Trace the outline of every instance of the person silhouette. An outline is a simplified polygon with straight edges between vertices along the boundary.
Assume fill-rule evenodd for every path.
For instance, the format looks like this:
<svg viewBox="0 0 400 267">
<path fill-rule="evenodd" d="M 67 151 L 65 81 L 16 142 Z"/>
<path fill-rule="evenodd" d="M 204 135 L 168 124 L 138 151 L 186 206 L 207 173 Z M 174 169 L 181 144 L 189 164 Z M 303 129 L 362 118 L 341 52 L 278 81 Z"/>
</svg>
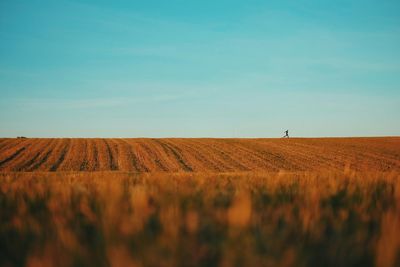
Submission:
<svg viewBox="0 0 400 267">
<path fill-rule="evenodd" d="M 289 138 L 289 133 L 288 135 L 289 130 L 284 131 L 285 135 L 284 134 L 284 138 Z"/>
</svg>

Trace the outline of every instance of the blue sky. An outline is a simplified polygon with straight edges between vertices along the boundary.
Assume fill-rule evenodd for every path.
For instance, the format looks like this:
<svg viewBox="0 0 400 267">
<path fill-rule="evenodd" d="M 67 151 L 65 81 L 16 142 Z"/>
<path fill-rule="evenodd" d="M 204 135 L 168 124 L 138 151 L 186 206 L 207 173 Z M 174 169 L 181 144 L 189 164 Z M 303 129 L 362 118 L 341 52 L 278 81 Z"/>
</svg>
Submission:
<svg viewBox="0 0 400 267">
<path fill-rule="evenodd" d="M 0 8 L 0 136 L 7 137 L 22 135 L 36 137 L 203 137 L 280 137 L 287 128 L 293 136 L 365 136 L 400 135 L 400 1 L 342 0 L 337 1 L 305 0 L 287 1 L 185 0 L 112 1 L 90 0 L 77 1 L 1 0 Z"/>
</svg>

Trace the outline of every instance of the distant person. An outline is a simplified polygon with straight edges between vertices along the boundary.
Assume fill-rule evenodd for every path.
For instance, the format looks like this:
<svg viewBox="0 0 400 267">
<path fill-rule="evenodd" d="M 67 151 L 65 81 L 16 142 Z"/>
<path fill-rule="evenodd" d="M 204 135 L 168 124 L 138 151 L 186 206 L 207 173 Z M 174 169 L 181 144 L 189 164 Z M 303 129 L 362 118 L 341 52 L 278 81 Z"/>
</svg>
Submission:
<svg viewBox="0 0 400 267">
<path fill-rule="evenodd" d="M 288 135 L 289 130 L 284 131 L 285 135 L 282 137 L 285 138 L 289 138 L 289 133 Z"/>
</svg>

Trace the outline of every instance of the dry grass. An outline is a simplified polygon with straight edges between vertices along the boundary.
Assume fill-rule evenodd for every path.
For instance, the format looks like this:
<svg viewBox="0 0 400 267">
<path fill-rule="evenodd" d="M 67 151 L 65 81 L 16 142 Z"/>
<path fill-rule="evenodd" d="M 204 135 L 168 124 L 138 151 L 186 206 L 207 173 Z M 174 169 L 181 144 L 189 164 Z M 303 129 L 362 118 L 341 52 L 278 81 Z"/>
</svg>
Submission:
<svg viewBox="0 0 400 267">
<path fill-rule="evenodd" d="M 3 173 L 0 177 L 0 266 L 216 266 L 368 266 L 389 267 L 400 266 L 400 172 L 354 172 L 348 169 L 344 172 L 254 173 L 208 174 L 196 173 L 141 175 L 117 172 L 43 173 Z"/>
<path fill-rule="evenodd" d="M 199 138 L 181 139 L 37 139 L 0 139 L 0 171 L 101 171 L 114 170 L 136 172 L 193 172 L 278 171 L 282 170 L 291 171 L 341 171 L 347 167 L 361 171 L 400 171 L 400 138 L 396 137 L 386 138 L 316 138 L 266 139 L 203 139 Z"/>
</svg>

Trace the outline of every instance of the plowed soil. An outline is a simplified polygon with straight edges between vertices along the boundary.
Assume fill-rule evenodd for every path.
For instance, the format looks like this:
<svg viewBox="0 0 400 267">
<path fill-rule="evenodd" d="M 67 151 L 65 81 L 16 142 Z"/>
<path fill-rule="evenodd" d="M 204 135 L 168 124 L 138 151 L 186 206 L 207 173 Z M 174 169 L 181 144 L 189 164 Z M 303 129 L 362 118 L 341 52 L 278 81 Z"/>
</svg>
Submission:
<svg viewBox="0 0 400 267">
<path fill-rule="evenodd" d="M 400 137 L 386 137 L 384 138 L 301 138 L 279 139 L 241 139 L 177 138 L 151 139 L 144 138 L 126 139 L 115 138 L 111 139 L 74 139 L 70 138 L 56 139 L 32 138 L 24 139 L 0 138 L 0 171 L 118 171 L 141 172 L 230 172 L 263 171 L 308 171 L 343 170 L 347 168 L 355 170 L 372 171 L 400 171 Z"/>
</svg>

